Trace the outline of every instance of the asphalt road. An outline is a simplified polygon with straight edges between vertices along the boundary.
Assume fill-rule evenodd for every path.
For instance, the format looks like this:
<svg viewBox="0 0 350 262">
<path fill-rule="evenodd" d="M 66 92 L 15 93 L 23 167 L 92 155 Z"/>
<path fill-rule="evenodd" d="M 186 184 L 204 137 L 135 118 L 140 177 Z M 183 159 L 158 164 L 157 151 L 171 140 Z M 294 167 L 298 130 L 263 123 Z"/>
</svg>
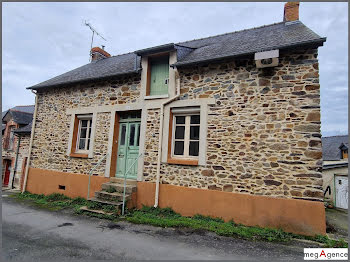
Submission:
<svg viewBox="0 0 350 262">
<path fill-rule="evenodd" d="M 137 225 L 125 222 L 113 223 L 109 221 L 90 217 L 73 215 L 67 211 L 48 211 L 31 206 L 27 203 L 17 202 L 13 199 L 8 197 L 5 191 L 2 198 L 2 254 L 5 261 L 16 260 L 28 261 L 53 260 L 65 261 L 70 260 L 104 260 L 111 259 L 119 261 L 130 261 L 143 259 L 180 260 L 186 259 L 205 260 L 286 260 L 303 259 L 303 248 L 302 244 L 286 245 L 273 243 L 248 241 L 226 237 L 222 237 L 210 232 L 195 231 L 188 229 L 161 228 L 145 225 Z"/>
</svg>

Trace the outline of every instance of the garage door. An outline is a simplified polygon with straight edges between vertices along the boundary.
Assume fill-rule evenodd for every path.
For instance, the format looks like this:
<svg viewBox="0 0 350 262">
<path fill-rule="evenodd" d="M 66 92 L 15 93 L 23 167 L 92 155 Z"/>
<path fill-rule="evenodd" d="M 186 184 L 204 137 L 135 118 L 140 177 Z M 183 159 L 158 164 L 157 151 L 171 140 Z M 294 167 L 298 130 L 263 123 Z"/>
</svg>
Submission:
<svg viewBox="0 0 350 262">
<path fill-rule="evenodd" d="M 335 178 L 336 196 L 336 207 L 346 209 L 348 209 L 348 177 L 344 176 L 336 176 Z"/>
</svg>

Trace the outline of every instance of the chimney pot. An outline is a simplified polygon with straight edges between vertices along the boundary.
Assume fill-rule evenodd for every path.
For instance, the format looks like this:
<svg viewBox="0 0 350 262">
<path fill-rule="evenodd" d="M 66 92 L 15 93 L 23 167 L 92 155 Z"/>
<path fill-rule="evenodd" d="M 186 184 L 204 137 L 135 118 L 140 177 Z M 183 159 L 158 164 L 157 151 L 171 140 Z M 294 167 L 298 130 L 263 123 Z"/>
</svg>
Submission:
<svg viewBox="0 0 350 262">
<path fill-rule="evenodd" d="M 299 20 L 299 8 L 300 2 L 287 2 L 284 7 L 284 17 L 283 21 L 285 21 L 286 22 Z"/>
<path fill-rule="evenodd" d="M 99 47 L 93 47 L 90 52 L 91 58 L 91 62 L 99 60 L 106 58 L 111 57 L 111 55 L 103 49 Z M 104 49 L 104 46 L 103 47 Z"/>
</svg>

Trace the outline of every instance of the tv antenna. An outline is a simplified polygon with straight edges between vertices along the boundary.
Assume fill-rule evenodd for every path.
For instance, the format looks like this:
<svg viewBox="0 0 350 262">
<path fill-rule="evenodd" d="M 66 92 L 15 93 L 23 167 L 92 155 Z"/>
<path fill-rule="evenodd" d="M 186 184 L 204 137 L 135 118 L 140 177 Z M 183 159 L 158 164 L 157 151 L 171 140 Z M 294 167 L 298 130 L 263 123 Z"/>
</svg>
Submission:
<svg viewBox="0 0 350 262">
<path fill-rule="evenodd" d="M 86 26 L 88 26 L 92 32 L 91 46 L 90 51 L 91 51 L 93 45 L 94 35 L 95 33 L 104 40 L 107 41 L 101 34 L 97 32 L 97 30 L 93 28 L 91 24 L 85 20 L 85 22 L 84 22 Z M 91 60 L 91 54 L 90 56 L 90 62 Z"/>
</svg>

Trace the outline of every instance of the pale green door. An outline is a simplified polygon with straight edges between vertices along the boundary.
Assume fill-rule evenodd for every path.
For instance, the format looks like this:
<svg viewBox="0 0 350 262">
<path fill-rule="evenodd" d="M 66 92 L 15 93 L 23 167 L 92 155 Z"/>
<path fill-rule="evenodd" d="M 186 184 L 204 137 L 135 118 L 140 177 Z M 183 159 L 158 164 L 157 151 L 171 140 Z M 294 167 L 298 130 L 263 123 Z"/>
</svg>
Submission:
<svg viewBox="0 0 350 262">
<path fill-rule="evenodd" d="M 170 58 L 167 57 L 163 58 L 153 59 L 151 63 L 151 80 L 150 91 L 150 95 L 161 95 L 168 94 L 169 71 L 169 59 Z"/>
<path fill-rule="evenodd" d="M 134 165 L 131 168 L 126 175 L 127 179 L 137 179 L 137 161 L 139 150 L 140 125 L 140 122 L 130 119 L 125 122 L 121 122 L 119 127 L 118 152 L 117 160 L 116 177 L 124 178 L 125 174 L 131 165 L 136 161 Z"/>
</svg>

